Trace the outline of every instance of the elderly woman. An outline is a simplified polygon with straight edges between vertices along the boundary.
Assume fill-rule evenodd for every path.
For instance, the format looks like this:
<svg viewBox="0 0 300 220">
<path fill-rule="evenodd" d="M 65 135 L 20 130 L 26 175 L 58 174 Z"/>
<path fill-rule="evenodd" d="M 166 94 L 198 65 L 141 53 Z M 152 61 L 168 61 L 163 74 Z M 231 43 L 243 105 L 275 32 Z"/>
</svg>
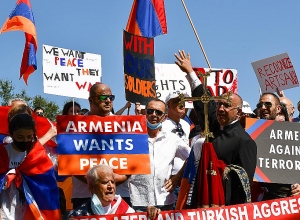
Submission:
<svg viewBox="0 0 300 220">
<path fill-rule="evenodd" d="M 86 176 L 88 184 L 89 189 L 92 195 L 92 197 L 89 202 L 83 204 L 72 212 L 69 219 L 76 216 L 104 215 L 109 214 L 120 214 L 133 213 L 136 211 L 130 207 L 120 196 L 115 194 L 116 192 L 116 187 L 114 175 L 112 168 L 106 165 L 98 165 L 93 167 L 87 172 Z M 153 220 L 160 211 L 160 210 L 152 206 L 147 208 L 148 216 Z"/>
</svg>

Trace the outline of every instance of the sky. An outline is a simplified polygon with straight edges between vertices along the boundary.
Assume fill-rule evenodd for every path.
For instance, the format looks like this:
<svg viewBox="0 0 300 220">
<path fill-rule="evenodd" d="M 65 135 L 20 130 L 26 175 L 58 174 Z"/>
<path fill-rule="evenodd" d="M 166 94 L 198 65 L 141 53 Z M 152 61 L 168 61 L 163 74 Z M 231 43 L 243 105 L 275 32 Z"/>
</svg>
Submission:
<svg viewBox="0 0 300 220">
<path fill-rule="evenodd" d="M 37 59 L 38 69 L 29 78 L 27 87 L 23 80 L 19 80 L 19 71 L 25 40 L 24 35 L 21 31 L 4 33 L 0 35 L 0 54 L 1 78 L 11 80 L 17 92 L 25 88 L 29 96 L 40 95 L 50 101 L 55 101 L 61 109 L 68 97 L 48 94 L 44 93 L 43 85 L 42 56 L 42 45 L 44 44 L 91 53 L 100 54 L 102 61 L 102 81 L 110 86 L 116 97 L 113 108 L 117 110 L 126 104 L 124 88 L 123 53 L 123 30 L 126 26 L 133 0 L 112 0 L 108 1 L 100 0 L 95 1 L 89 0 L 82 1 L 76 0 L 53 0 L 49 1 L 31 0 L 32 9 L 34 14 L 36 24 L 38 43 Z M 240 1 L 234 0 L 216 1 L 186 0 L 186 5 L 205 50 L 209 61 L 213 68 L 226 68 L 237 69 L 238 77 L 238 92 L 244 100 L 248 102 L 253 110 L 259 99 L 259 84 L 251 64 L 252 62 L 287 52 L 293 63 L 295 69 L 299 77 L 300 67 L 300 31 L 298 30 L 300 22 L 300 1 L 267 0 L 263 1 L 253 0 Z M 165 7 L 167 19 L 168 34 L 155 37 L 155 63 L 175 63 L 174 53 L 183 49 L 191 54 L 192 65 L 196 67 L 208 67 L 197 41 L 183 7 L 181 0 L 165 0 Z M 1 27 L 15 6 L 15 0 L 0 0 L 0 25 Z M 285 96 L 291 99 L 295 106 L 300 99 L 299 87 L 285 90 Z M 75 98 L 75 101 L 79 102 L 82 108 L 89 108 L 88 100 Z"/>
</svg>

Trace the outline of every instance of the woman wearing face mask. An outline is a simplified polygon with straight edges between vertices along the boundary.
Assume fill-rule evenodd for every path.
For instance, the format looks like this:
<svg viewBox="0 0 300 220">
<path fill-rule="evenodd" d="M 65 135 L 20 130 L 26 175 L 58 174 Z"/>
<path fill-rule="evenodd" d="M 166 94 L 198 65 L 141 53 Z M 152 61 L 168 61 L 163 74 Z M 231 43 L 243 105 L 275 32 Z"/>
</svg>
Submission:
<svg viewBox="0 0 300 220">
<path fill-rule="evenodd" d="M 12 143 L 4 144 L 0 144 L 0 202 L 1 206 L 0 219 L 60 219 L 59 204 L 59 196 L 53 166 L 51 161 L 47 155 L 45 150 L 39 141 L 37 141 L 35 129 L 35 123 L 30 115 L 26 114 L 17 114 L 10 119 L 9 124 L 9 133 L 12 139 Z"/>
</svg>

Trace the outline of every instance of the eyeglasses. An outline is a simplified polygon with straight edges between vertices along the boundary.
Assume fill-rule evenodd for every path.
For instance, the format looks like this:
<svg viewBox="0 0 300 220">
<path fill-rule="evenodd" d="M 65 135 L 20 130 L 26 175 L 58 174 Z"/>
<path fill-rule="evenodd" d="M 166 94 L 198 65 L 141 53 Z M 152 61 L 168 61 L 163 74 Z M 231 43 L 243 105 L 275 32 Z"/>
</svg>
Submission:
<svg viewBox="0 0 300 220">
<path fill-rule="evenodd" d="M 273 104 L 270 102 L 260 102 L 256 105 L 257 109 L 259 109 L 263 107 L 263 106 L 264 104 L 266 108 L 271 108 Z"/>
<path fill-rule="evenodd" d="M 240 107 L 231 107 L 233 106 L 229 103 L 227 102 L 218 101 L 217 104 L 217 108 L 220 108 L 223 104 L 223 108 L 227 110 L 237 109 Z"/>
<path fill-rule="evenodd" d="M 108 97 L 110 100 L 110 101 L 114 101 L 115 99 L 115 95 L 98 95 L 100 96 L 95 96 L 93 97 L 98 97 L 100 101 L 106 101 Z"/>
<path fill-rule="evenodd" d="M 147 108 L 146 113 L 150 115 L 154 113 L 154 111 L 156 115 L 160 117 L 161 116 L 165 114 L 163 111 L 155 109 L 148 109 Z"/>
</svg>

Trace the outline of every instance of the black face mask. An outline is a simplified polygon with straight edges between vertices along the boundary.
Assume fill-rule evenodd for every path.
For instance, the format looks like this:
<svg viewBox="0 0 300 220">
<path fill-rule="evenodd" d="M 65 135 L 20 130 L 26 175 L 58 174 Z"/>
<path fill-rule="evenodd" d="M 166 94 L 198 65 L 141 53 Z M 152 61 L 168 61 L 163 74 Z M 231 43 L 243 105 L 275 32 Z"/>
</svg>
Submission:
<svg viewBox="0 0 300 220">
<path fill-rule="evenodd" d="M 21 142 L 17 141 L 14 139 L 13 138 L 13 142 L 16 147 L 21 151 L 23 152 L 31 148 L 32 142 L 32 141 L 25 142 Z"/>
</svg>

